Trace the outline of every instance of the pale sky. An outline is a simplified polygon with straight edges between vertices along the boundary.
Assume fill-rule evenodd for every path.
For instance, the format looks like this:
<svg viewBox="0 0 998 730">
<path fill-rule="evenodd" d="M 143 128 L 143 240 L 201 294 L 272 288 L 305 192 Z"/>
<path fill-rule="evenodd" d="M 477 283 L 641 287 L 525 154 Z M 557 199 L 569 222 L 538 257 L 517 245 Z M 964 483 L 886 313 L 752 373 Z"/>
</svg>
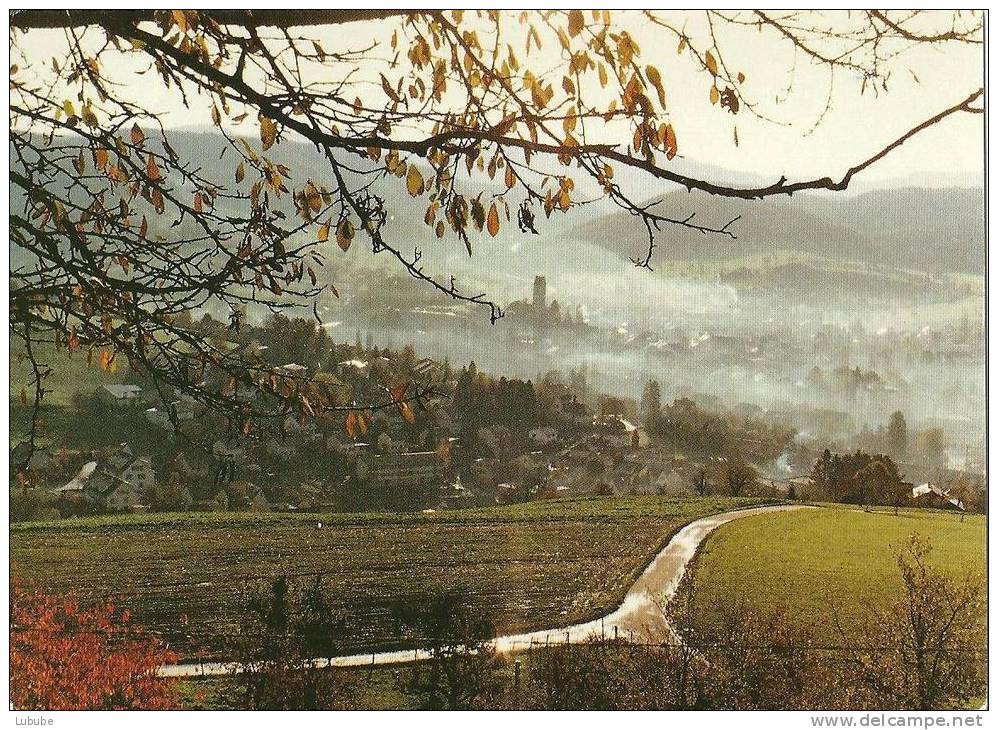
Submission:
<svg viewBox="0 0 998 730">
<path fill-rule="evenodd" d="M 845 71 L 836 72 L 830 110 L 817 128 L 810 132 L 827 99 L 828 72 L 798 57 L 791 93 L 782 100 L 794 59 L 792 49 L 772 32 L 741 31 L 719 39 L 730 70 L 745 72 L 744 92 L 758 101 L 760 112 L 779 123 L 761 121 L 743 109 L 736 117 L 708 102 L 709 79 L 702 71 L 695 72 L 688 57 L 677 55 L 675 37 L 649 24 L 637 11 L 614 11 L 615 21 L 630 31 L 641 48 L 641 63 L 653 63 L 660 69 L 668 98 L 668 107 L 679 142 L 680 155 L 686 159 L 775 178 L 783 174 L 792 179 L 828 174 L 835 177 L 920 122 L 959 101 L 983 84 L 983 46 L 950 44 L 917 48 L 893 61 L 888 93 L 859 95 L 860 81 Z M 983 115 L 958 114 L 920 135 L 864 173 L 857 183 L 865 184 L 923 175 L 978 176 L 983 173 Z M 153 72 L 140 76 L 131 72 L 119 75 L 131 96 L 148 108 L 164 111 L 167 126 L 210 125 L 207 108 L 183 109 L 177 94 L 165 91 Z M 327 51 L 378 43 L 377 55 L 390 55 L 386 41 L 397 21 L 350 24 L 347 34 L 342 27 L 300 30 L 301 34 L 319 38 Z M 21 43 L 30 56 L 13 60 L 27 69 L 39 68 L 43 79 L 52 55 L 63 44 L 61 31 L 32 31 Z M 665 14 L 696 39 L 703 29 L 703 12 L 673 11 Z M 540 51 L 534 50 L 526 63 L 543 70 L 558 63 L 558 44 L 550 42 Z M 370 63 L 373 79 L 385 65 Z M 243 134 L 256 134 L 252 127 L 240 127 Z M 734 144 L 734 127 L 738 132 L 739 146 Z"/>
</svg>

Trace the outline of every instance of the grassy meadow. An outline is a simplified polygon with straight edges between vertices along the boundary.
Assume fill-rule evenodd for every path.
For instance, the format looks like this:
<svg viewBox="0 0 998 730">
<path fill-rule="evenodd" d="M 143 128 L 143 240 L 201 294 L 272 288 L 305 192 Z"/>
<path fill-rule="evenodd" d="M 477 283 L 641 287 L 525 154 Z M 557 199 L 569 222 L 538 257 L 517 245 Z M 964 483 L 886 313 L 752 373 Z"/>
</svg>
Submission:
<svg viewBox="0 0 998 730">
<path fill-rule="evenodd" d="M 885 508 L 870 512 L 838 506 L 762 515 L 726 524 L 710 535 L 702 546 L 690 574 L 702 606 L 741 600 L 762 610 L 785 609 L 790 619 L 810 629 L 818 642 L 841 643 L 831 612 L 832 603 L 836 606 L 845 631 L 860 629 L 870 606 L 886 610 L 896 600 L 902 585 L 896 559 L 898 550 L 913 532 L 929 540 L 933 548 L 928 562 L 960 578 L 969 571 L 983 574 L 986 569 L 986 521 L 983 515 L 968 515 L 962 520 L 958 513 L 929 510 L 903 510 L 897 515 Z"/>
<path fill-rule="evenodd" d="M 350 617 L 344 652 L 396 646 L 391 614 L 395 605 L 419 602 L 446 589 L 464 592 L 475 606 L 494 615 L 500 633 L 555 626 L 594 617 L 614 607 L 645 564 L 680 527 L 699 517 L 760 501 L 726 498 L 671 499 L 649 496 L 557 500 L 453 512 L 340 514 L 182 513 L 116 516 L 16 524 L 10 530 L 11 572 L 54 591 L 74 590 L 91 597 L 113 597 L 132 612 L 135 622 L 162 635 L 183 656 L 224 656 L 250 597 L 265 590 L 279 574 L 306 581 L 320 575 Z"/>
</svg>

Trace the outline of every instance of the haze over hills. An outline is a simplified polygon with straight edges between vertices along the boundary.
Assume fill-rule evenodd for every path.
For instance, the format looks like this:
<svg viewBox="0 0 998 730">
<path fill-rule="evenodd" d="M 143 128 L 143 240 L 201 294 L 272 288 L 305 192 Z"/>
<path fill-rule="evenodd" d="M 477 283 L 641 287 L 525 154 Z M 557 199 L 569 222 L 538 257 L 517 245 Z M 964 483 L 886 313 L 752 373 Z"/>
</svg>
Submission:
<svg viewBox="0 0 998 730">
<path fill-rule="evenodd" d="M 659 238 L 661 256 L 675 256 L 682 259 L 713 260 L 785 250 L 838 259 L 869 262 L 936 272 L 982 273 L 984 262 L 984 191 L 970 188 L 905 188 L 871 191 L 848 197 L 803 194 L 749 201 L 721 198 L 698 192 L 675 191 L 662 197 L 656 213 L 682 218 L 695 211 L 697 222 L 719 226 L 740 215 L 731 228 L 738 239 L 707 235 L 673 226 L 665 228 Z M 623 211 L 614 211 L 571 229 L 573 238 L 596 241 L 630 256 L 644 247 L 645 229 L 638 220 Z"/>
<path fill-rule="evenodd" d="M 738 239 L 699 233 L 674 226 L 664 226 L 657 239 L 658 248 L 651 264 L 671 260 L 713 261 L 783 251 L 935 272 L 983 273 L 984 256 L 983 189 L 968 187 L 938 187 L 947 182 L 925 177 L 919 186 L 837 193 L 810 193 L 748 201 L 722 198 L 697 191 L 688 192 L 631 170 L 618 170 L 615 180 L 639 201 L 662 200 L 657 212 L 683 218 L 694 212 L 698 222 L 718 226 L 739 215 L 732 229 Z M 530 248 L 554 238 L 566 244 L 593 243 L 624 259 L 643 254 L 647 237 L 640 220 L 602 200 L 547 219 L 538 211 L 539 236 L 509 236 L 516 221 L 504 222 L 500 241 L 472 232 L 473 251 L 498 249 L 503 255 L 511 238 Z M 458 267 L 462 274 L 478 279 L 482 268 L 467 256 L 464 246 L 452 234 L 439 241 L 423 222 L 427 199 L 408 197 L 402 187 L 390 181 L 381 189 L 391 216 L 385 232 L 408 253 L 414 244 L 423 249 L 428 266 Z M 196 159 L 206 176 L 225 182 L 231 180 L 237 158 L 215 131 L 205 128 L 172 129 L 170 142 L 182 158 Z M 321 185 L 331 177 L 322 156 L 312 145 L 287 140 L 267 154 L 290 167 L 293 185 L 300 186 L 310 179 Z M 691 161 L 677 160 L 676 170 L 739 186 L 771 182 L 758 176 Z M 503 187 L 483 175 L 474 182 L 478 190 L 500 192 Z M 575 198 L 582 199 L 593 192 L 580 177 Z M 350 165 L 362 170 L 364 161 L 358 159 Z M 493 265 L 485 265 L 485 273 L 497 274 Z M 149 144 L 159 145 L 151 131 Z M 11 204 L 18 203 L 12 187 Z M 662 195 L 648 194 L 661 187 Z"/>
<path fill-rule="evenodd" d="M 913 423 L 952 418 L 947 431 L 972 441 L 983 423 L 983 328 L 984 197 L 981 189 L 937 186 L 939 179 L 925 179 L 925 185 L 850 193 L 813 193 L 755 201 L 732 200 L 678 190 L 628 171 L 617 171 L 616 180 L 641 201 L 661 187 L 662 212 L 719 225 L 738 215 L 735 240 L 667 226 L 658 234 L 651 270 L 636 268 L 629 257 L 643 255 L 647 242 L 641 221 L 601 200 L 565 214 L 537 215 L 538 235 L 519 232 L 515 221 L 503 221 L 499 237 L 471 231 L 472 257 L 453 233 L 438 239 L 423 220 L 429 197 L 410 198 L 399 180 L 379 183 L 390 216 L 383 235 L 408 258 L 419 248 L 426 272 L 445 284 L 453 275 L 464 293 L 481 294 L 505 308 L 509 315 L 491 326 L 487 310 L 458 302 L 412 278 L 386 253 L 373 255 L 361 232 L 345 254 L 333 240 L 319 246 L 326 262 L 318 273 L 320 282 L 335 284 L 339 296 L 323 291 L 316 306 L 322 325 L 338 342 L 352 341 L 360 331 L 382 346 L 412 344 L 420 354 L 461 363 L 473 360 L 486 371 L 522 378 L 587 366 L 605 391 L 637 398 L 649 377 L 661 379 L 664 398 L 704 392 L 732 405 L 745 401 L 770 407 L 820 408 L 848 412 L 857 426 L 884 423 L 892 410 L 902 408 Z M 858 366 L 877 372 L 895 386 L 872 401 L 844 400 L 839 393 L 817 393 L 806 386 L 811 370 Z M 195 158 L 207 177 L 233 183 L 237 158 L 212 131 L 174 130 L 171 143 L 183 158 Z M 271 150 L 274 161 L 288 165 L 297 190 L 309 179 L 332 188 L 325 162 L 313 147 L 288 140 Z M 535 275 L 546 277 L 547 304 L 560 303 L 560 320 L 527 305 Z M 150 231 L 172 236 L 195 235 L 191 222 L 149 215 Z M 760 179 L 686 162 L 689 171 L 713 180 L 755 185 Z M 499 193 L 502 187 L 483 176 L 463 189 Z M 230 314 L 225 306 L 210 302 L 205 308 L 224 322 Z M 218 198 L 219 210 L 243 210 L 242 201 Z M 314 227 L 295 235 L 296 244 L 316 240 Z M 246 313 L 254 321 L 268 315 L 263 305 Z M 286 215 L 294 215 L 288 194 L 280 200 Z M 311 320 L 310 305 L 295 311 Z M 12 249 L 13 265 L 27 263 Z M 580 181 L 576 196 L 585 199 L 585 184 Z"/>
</svg>

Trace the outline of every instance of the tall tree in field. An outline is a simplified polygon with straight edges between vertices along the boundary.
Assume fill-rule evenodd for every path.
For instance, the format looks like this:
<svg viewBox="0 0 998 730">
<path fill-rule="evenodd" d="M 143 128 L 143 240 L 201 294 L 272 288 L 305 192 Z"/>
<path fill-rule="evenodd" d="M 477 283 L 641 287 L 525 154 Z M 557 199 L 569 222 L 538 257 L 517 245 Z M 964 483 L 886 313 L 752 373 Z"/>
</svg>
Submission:
<svg viewBox="0 0 998 730">
<path fill-rule="evenodd" d="M 729 118 L 736 141 L 738 116 L 767 117 L 760 100 L 782 92 L 786 81 L 751 83 L 754 69 L 737 66 L 738 49 L 753 43 L 784 50 L 799 63 L 817 67 L 860 93 L 888 94 L 888 80 L 913 47 L 943 49 L 982 44 L 982 13 L 871 11 L 853 13 L 712 11 L 681 14 L 556 11 L 279 10 L 37 10 L 19 12 L 10 18 L 10 331 L 33 369 L 33 387 L 22 398 L 36 409 L 44 400 L 54 345 L 109 369 L 125 365 L 150 376 L 161 389 L 182 391 L 248 429 L 267 419 L 306 418 L 336 409 L 309 380 L 259 364 L 249 367 L 236 354 L 186 324 L 185 313 L 207 305 L 230 308 L 235 330 L 246 307 L 309 307 L 323 288 L 336 293 L 332 256 L 362 243 L 443 295 L 480 307 L 494 323 L 503 313 L 487 293 L 465 290 L 451 277 L 425 270 L 419 249 L 410 250 L 385 229 L 402 196 L 418 199 L 428 233 L 473 253 L 474 241 L 510 230 L 538 234 L 544 220 L 598 200 L 631 213 L 647 235 L 646 246 L 632 257 L 636 265 L 651 268 L 658 234 L 664 227 L 734 238 L 737 222 L 665 213 L 654 203 L 638 202 L 618 180 L 623 168 L 661 185 L 750 200 L 810 190 L 839 190 L 906 141 L 952 116 L 980 112 L 983 90 L 976 81 L 915 126 L 866 140 L 862 152 L 842 149 L 844 172 L 739 186 L 678 170 L 685 135 L 668 76 L 640 47 L 633 29 L 646 26 L 700 82 L 696 100 L 703 112 Z M 217 149 L 185 149 L 163 112 L 168 107 L 187 124 L 213 125 Z M 321 170 L 296 170 L 287 142 L 308 142 L 323 161 Z M 261 409 L 237 394 L 258 388 L 286 406 Z M 426 393 L 411 387 L 403 397 L 416 401 Z M 543 47 L 555 64 L 534 62 Z M 396 396 L 369 406 L 394 408 Z"/>
<path fill-rule="evenodd" d="M 740 460 L 729 460 L 724 463 L 720 471 L 720 480 L 727 493 L 734 497 L 746 496 L 755 484 L 757 479 L 757 471 L 749 464 Z"/>
<path fill-rule="evenodd" d="M 938 427 L 928 429 L 918 435 L 915 445 L 916 450 L 925 463 L 934 466 L 943 466 L 947 459 L 945 451 L 946 447 L 945 434 L 943 429 Z"/>
</svg>

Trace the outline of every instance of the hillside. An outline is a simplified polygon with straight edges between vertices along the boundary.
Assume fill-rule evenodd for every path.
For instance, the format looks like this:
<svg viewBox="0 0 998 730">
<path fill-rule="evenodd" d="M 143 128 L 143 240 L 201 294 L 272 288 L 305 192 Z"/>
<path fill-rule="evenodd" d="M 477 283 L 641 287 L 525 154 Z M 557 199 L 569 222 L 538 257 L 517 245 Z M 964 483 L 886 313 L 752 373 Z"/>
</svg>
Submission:
<svg viewBox="0 0 998 730">
<path fill-rule="evenodd" d="M 865 192 L 859 195 L 801 195 L 750 201 L 719 198 L 698 192 L 677 191 L 664 195 L 658 213 L 684 217 L 695 211 L 700 222 L 720 225 L 740 215 L 733 227 L 737 240 L 671 227 L 661 233 L 659 256 L 695 260 L 725 259 L 782 249 L 831 258 L 931 271 L 980 273 L 983 267 L 984 249 L 983 190 L 964 188 L 903 188 Z M 645 233 L 641 223 L 625 212 L 615 211 L 571 229 L 571 237 L 600 243 L 624 255 L 632 255 L 643 247 Z"/>
</svg>

